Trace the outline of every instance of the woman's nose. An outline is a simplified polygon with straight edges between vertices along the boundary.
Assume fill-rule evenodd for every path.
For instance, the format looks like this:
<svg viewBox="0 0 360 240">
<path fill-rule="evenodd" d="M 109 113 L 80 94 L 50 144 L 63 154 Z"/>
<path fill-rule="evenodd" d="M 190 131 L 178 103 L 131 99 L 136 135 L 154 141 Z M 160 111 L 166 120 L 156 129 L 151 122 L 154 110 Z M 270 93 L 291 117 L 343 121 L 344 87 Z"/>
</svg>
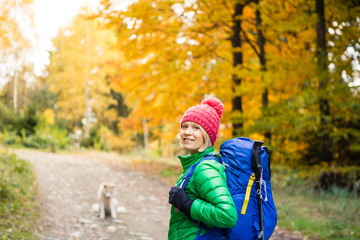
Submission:
<svg viewBox="0 0 360 240">
<path fill-rule="evenodd" d="M 191 134 L 191 130 L 192 129 L 188 128 L 184 130 L 184 133 L 188 135 L 189 134 Z"/>
</svg>

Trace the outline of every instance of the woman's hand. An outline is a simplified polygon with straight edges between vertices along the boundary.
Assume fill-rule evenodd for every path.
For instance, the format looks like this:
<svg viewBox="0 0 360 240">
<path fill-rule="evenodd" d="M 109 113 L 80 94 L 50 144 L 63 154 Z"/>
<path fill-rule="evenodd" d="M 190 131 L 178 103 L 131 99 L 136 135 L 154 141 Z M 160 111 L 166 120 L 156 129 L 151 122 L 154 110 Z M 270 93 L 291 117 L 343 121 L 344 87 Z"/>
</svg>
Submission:
<svg viewBox="0 0 360 240">
<path fill-rule="evenodd" d="M 185 215 L 190 216 L 190 210 L 194 200 L 190 199 L 188 195 L 185 191 L 185 190 L 179 187 L 175 186 L 173 187 L 172 187 L 169 193 L 169 203 L 173 205 L 173 206 L 177 208 L 185 214 Z"/>
</svg>

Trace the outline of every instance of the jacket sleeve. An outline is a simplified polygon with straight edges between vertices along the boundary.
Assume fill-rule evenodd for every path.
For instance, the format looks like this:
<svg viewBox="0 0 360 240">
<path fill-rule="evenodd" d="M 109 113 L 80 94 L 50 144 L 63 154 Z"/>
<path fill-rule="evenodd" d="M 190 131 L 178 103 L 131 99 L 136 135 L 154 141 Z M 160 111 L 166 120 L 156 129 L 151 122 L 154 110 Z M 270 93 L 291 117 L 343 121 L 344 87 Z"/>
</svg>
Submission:
<svg viewBox="0 0 360 240">
<path fill-rule="evenodd" d="M 192 205 L 190 213 L 193 219 L 204 223 L 210 227 L 231 228 L 235 226 L 237 221 L 237 213 L 235 205 L 227 187 L 225 170 L 221 164 L 213 160 L 203 161 L 195 170 L 192 179 L 194 186 L 199 198 L 196 198 Z"/>
</svg>

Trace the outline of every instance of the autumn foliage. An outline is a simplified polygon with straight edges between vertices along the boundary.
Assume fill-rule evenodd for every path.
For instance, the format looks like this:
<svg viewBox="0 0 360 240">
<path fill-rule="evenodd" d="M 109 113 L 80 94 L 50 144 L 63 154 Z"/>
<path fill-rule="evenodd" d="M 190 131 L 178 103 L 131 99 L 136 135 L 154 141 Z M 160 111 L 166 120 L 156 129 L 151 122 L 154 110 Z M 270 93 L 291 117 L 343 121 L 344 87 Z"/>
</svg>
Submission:
<svg viewBox="0 0 360 240">
<path fill-rule="evenodd" d="M 246 136 L 261 140 L 273 150 L 273 161 L 292 165 L 320 163 L 358 165 L 360 154 L 360 125 L 359 62 L 360 8 L 357 1 L 314 0 L 308 1 L 289 0 L 285 1 L 269 0 L 200 0 L 137 0 L 126 6 L 110 0 L 102 0 L 96 12 L 85 8 L 82 13 L 74 18 L 72 24 L 61 29 L 53 42 L 54 48 L 51 52 L 47 73 L 43 81 L 57 97 L 56 107 L 57 117 L 66 119 L 68 130 L 82 128 L 86 134 L 91 134 L 90 123 L 103 131 L 102 137 L 113 143 L 125 138 L 131 147 L 134 142 L 145 142 L 145 147 L 155 148 L 165 155 L 175 155 L 180 118 L 187 108 L 200 102 L 207 95 L 214 95 L 223 101 L 225 109 L 221 124 L 217 146 L 231 137 Z"/>
<path fill-rule="evenodd" d="M 206 94 L 212 94 L 224 101 L 225 111 L 221 129 L 219 143 L 229 138 L 244 135 L 264 140 L 274 151 L 277 161 L 297 164 L 302 162 L 310 164 L 322 162 L 356 163 L 359 156 L 359 93 L 351 50 L 359 49 L 357 34 L 359 34 L 359 21 L 356 17 L 360 9 L 355 1 L 342 2 L 334 1 L 210 1 L 136 1 L 126 9 L 116 11 L 116 4 L 109 1 L 103 1 L 98 16 L 107 26 L 115 29 L 118 41 L 117 48 L 124 56 L 125 62 L 115 63 L 117 75 L 113 78 L 132 110 L 127 120 L 139 127 L 141 119 L 147 119 L 151 129 L 155 132 L 154 139 L 161 139 L 165 133 L 156 129 L 163 126 L 169 126 L 175 137 L 180 116 L 189 106 L 199 103 Z M 326 37 L 324 45 L 319 45 L 319 30 Z M 241 106 L 235 108 L 237 101 L 241 101 Z M 325 25 L 319 25 L 322 18 Z"/>
</svg>

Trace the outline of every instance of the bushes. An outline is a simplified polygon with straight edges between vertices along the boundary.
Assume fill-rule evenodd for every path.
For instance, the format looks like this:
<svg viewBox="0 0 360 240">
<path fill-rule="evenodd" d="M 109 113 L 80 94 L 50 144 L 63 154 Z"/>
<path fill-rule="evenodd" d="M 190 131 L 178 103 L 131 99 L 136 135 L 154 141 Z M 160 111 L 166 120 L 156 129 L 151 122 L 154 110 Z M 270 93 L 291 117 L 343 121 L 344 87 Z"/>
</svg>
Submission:
<svg viewBox="0 0 360 240">
<path fill-rule="evenodd" d="M 67 130 L 59 127 L 58 125 L 54 124 L 50 124 L 44 120 L 40 120 L 35 128 L 35 134 L 27 139 L 28 143 L 30 147 L 32 143 L 35 146 L 40 146 L 35 148 L 50 148 L 51 150 L 58 149 L 63 149 L 68 145 L 70 141 Z"/>
<path fill-rule="evenodd" d="M 9 155 L 4 153 L 0 153 L 0 239 L 36 239 L 34 232 L 35 225 L 37 218 L 34 179 L 33 174 L 28 163 L 18 158 L 13 154 Z"/>
<path fill-rule="evenodd" d="M 85 147 L 92 147 L 95 149 L 101 150 L 123 152 L 131 150 L 134 147 L 135 143 L 133 140 L 133 134 L 129 131 L 123 131 L 118 135 L 111 131 L 108 127 L 103 125 L 99 126 L 100 125 L 96 125 L 90 129 L 89 138 L 83 138 L 81 144 L 81 145 Z"/>
<path fill-rule="evenodd" d="M 334 168 L 326 169 L 322 171 L 318 178 L 318 182 L 316 186 L 316 187 L 320 189 L 329 191 L 331 188 L 335 187 L 345 189 L 351 192 L 355 192 L 360 195 L 360 167 L 343 167 L 341 168 Z"/>
<path fill-rule="evenodd" d="M 7 129 L 0 132 L 0 142 L 1 142 L 7 145 L 23 146 L 38 149 L 47 149 L 51 151 L 56 151 L 56 149 L 64 149 L 72 142 L 77 145 L 81 140 L 81 146 L 88 148 L 88 147 L 100 150 L 108 150 L 120 152 L 129 151 L 135 144 L 133 140 L 133 132 L 125 130 L 117 134 L 112 131 L 105 125 L 96 125 L 91 128 L 89 133 L 89 137 L 85 138 L 80 129 L 81 134 L 69 134 L 66 128 L 60 126 L 55 120 L 54 110 L 48 109 L 44 111 L 42 116 L 38 118 L 32 117 L 27 113 L 27 117 L 28 120 L 24 119 L 14 122 L 13 125 L 12 130 Z M 37 118 L 35 126 L 26 125 L 25 123 L 32 122 L 29 119 L 33 120 Z M 26 126 L 30 128 L 17 129 L 20 126 Z M 23 123 L 17 126 L 16 123 Z"/>
<path fill-rule="evenodd" d="M 5 131 L 2 133 L 0 133 L 0 141 L 5 144 L 10 145 L 14 145 L 21 144 L 21 137 L 17 135 L 15 131 Z"/>
<path fill-rule="evenodd" d="M 0 140 L 3 144 L 15 146 L 23 146 L 31 148 L 40 149 L 47 149 L 53 151 L 57 149 L 63 149 L 69 144 L 70 140 L 67 136 L 67 131 L 54 126 L 54 127 L 49 129 L 47 134 L 42 134 L 36 131 L 34 135 L 24 136 L 18 136 L 14 131 L 10 132 L 6 131 L 0 134 Z"/>
<path fill-rule="evenodd" d="M 10 124 L 6 126 L 6 128 L 1 129 L 0 136 L 0 141 L 7 145 L 22 145 L 26 147 L 34 148 L 39 149 L 47 149 L 54 151 L 57 149 L 63 149 L 68 145 L 70 141 L 67 130 L 58 126 L 54 119 L 54 114 L 53 110 L 49 109 L 45 110 L 42 116 L 38 117 L 34 111 L 30 109 L 25 109 L 22 114 L 15 115 L 10 111 L 7 112 L 8 113 L 13 115 L 12 122 L 6 121 Z M 6 112 L 0 105 L 0 114 Z"/>
<path fill-rule="evenodd" d="M 14 124 L 15 120 L 15 116 L 12 111 L 7 108 L 1 101 L 0 104 L 0 130 L 9 129 Z"/>
<path fill-rule="evenodd" d="M 305 186 L 312 189 L 331 192 L 336 191 L 341 191 L 348 192 L 348 194 L 358 194 L 360 197 L 360 167 L 354 166 L 338 167 L 334 166 L 330 167 L 324 166 L 326 165 L 306 166 L 301 168 L 299 167 L 295 170 L 282 166 L 276 165 L 272 170 L 274 176 L 279 185 L 284 186 L 289 186 L 294 187 L 301 186 Z"/>
</svg>

